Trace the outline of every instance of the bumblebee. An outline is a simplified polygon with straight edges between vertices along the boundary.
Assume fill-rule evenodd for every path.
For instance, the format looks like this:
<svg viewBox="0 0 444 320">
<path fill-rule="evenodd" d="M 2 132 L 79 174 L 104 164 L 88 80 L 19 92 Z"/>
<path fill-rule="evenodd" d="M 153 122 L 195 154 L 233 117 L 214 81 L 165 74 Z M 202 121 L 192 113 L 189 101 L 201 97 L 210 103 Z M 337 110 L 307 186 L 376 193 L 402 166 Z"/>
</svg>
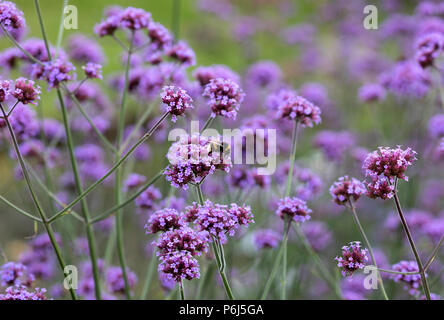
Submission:
<svg viewBox="0 0 444 320">
<path fill-rule="evenodd" d="M 214 141 L 210 141 L 209 145 L 208 143 L 207 149 L 208 153 L 215 152 L 219 152 L 219 153 L 224 155 L 225 156 L 230 155 L 231 149 L 230 144 L 229 144 L 225 142 Z"/>
</svg>

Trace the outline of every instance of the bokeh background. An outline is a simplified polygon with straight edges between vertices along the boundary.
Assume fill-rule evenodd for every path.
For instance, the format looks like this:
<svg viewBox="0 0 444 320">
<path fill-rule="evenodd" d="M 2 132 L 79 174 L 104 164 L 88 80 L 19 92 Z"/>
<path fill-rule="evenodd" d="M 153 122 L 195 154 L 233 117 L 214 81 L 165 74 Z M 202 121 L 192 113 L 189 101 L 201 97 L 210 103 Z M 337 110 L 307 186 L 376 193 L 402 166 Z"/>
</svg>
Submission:
<svg viewBox="0 0 444 320">
<path fill-rule="evenodd" d="M 71 34 L 80 33 L 94 37 L 93 28 L 102 18 L 104 8 L 110 4 L 143 8 L 152 13 L 153 19 L 178 33 L 180 38 L 186 40 L 196 53 L 197 65 L 224 64 L 243 76 L 256 61 L 271 60 L 280 65 L 283 75 L 283 82 L 297 89 L 308 83 L 320 84 L 326 93 L 323 122 L 318 128 L 304 130 L 299 139 L 297 165 L 308 169 L 322 179 L 320 194 L 308 203 L 314 210 L 312 221 L 320 221 L 326 229 L 313 237 L 329 236 L 321 243 L 320 256 L 338 281 L 342 281 L 334 260 L 343 245 L 361 238 L 349 212 L 333 204 L 327 190 L 337 177 L 347 174 L 363 179 L 360 164 L 356 161 L 358 149 L 373 150 L 378 146 L 414 145 L 420 147 L 427 135 L 427 120 L 441 108 L 437 100 L 440 93 L 433 88 L 424 98 L 400 98 L 389 94 L 384 101 L 373 104 L 364 103 L 357 98 L 360 85 L 375 80 L 379 74 L 390 69 L 399 60 L 406 57 L 405 43 L 391 38 L 379 41 L 388 31 L 383 22 L 396 15 L 412 15 L 419 1 L 370 1 L 379 7 L 379 30 L 362 29 L 362 9 L 367 1 L 252 0 L 214 1 L 180 0 L 180 16 L 174 16 L 174 0 L 144 1 L 70 0 L 69 4 L 77 6 L 79 17 L 78 30 L 64 30 L 64 43 Z M 239 298 L 255 298 L 259 296 L 275 255 L 273 250 L 259 253 L 254 249 L 252 235 L 254 231 L 268 224 L 279 230 L 281 222 L 276 218 L 269 204 L 278 195 L 280 186 L 267 190 L 254 190 L 246 202 L 251 205 L 257 221 L 244 236 L 229 242 L 227 253 L 235 290 Z M 399 226 L 394 227 L 387 222 L 390 215 L 395 216 L 393 203 L 364 199 L 359 202 L 358 209 L 363 223 L 374 245 L 389 265 L 412 257 Z M 289 253 L 289 298 L 330 298 L 334 296 L 300 243 L 291 235 Z M 430 209 L 424 198 L 424 189 L 434 181 L 442 188 L 442 164 L 431 163 L 431 159 L 420 154 L 419 159 L 410 173 L 410 182 L 400 184 L 401 201 L 407 210 L 429 210 L 438 219 L 439 208 Z M 0 247 L 9 260 L 14 260 L 26 248 L 27 238 L 34 236 L 35 228 L 32 222 L 16 214 L 4 204 L 0 203 Z M 154 239 L 145 235 L 142 224 L 130 205 L 125 212 L 125 243 L 128 264 L 143 283 L 151 257 L 146 248 Z M 345 159 L 339 162 L 330 160 L 321 148 L 314 148 L 314 137 L 322 130 L 347 131 L 354 135 L 353 148 L 344 152 Z M 4 152 L 0 159 L 0 194 L 23 207 L 32 208 L 23 182 L 14 179 L 14 164 Z M 44 21 L 50 41 L 54 44 L 57 38 L 63 1 L 40 0 Z M 107 57 L 103 72 L 105 76 L 122 70 L 121 48 L 110 38 L 98 39 Z M 166 164 L 165 154 L 169 145 L 165 143 L 151 146 L 151 160 L 136 165 L 135 170 L 150 177 Z M 28 26 L 28 38 L 41 36 L 32 0 L 15 0 L 16 5 L 25 13 Z M 41 103 L 45 115 L 60 119 L 54 93 L 43 88 Z M 99 212 L 108 207 L 112 193 L 108 190 L 96 191 L 89 199 L 92 207 Z M 81 228 L 73 221 L 64 251 L 75 260 L 75 234 Z M 440 293 L 442 263 L 438 260 L 430 278 L 434 280 L 433 292 Z M 134 119 L 147 102 L 131 98 L 128 119 Z M 400 285 L 387 281 L 388 294 L 393 297 L 409 298 Z M 419 243 L 425 258 L 433 248 L 434 240 L 420 238 Z M 155 280 L 149 298 L 161 298 L 168 295 Z M 208 298 L 223 298 L 222 288 L 210 288 L 205 293 Z M 165 197 L 171 189 L 164 180 L 157 185 Z M 99 251 L 104 254 L 108 237 L 104 236 L 99 239 Z M 113 102 L 119 100 L 111 88 L 104 87 Z M 6 39 L 0 38 L 0 49 L 11 46 Z M 261 107 L 266 104 L 264 97 L 254 97 Z M 288 155 L 283 152 L 279 155 L 279 163 L 284 162 Z M 232 188 L 231 193 L 235 198 L 241 190 Z M 260 111 L 243 114 L 244 120 Z M 192 283 L 188 291 L 197 290 L 197 285 Z M 186 202 L 194 201 L 192 191 Z M 332 149 L 341 150 L 337 145 L 332 142 Z M 365 297 L 370 298 L 373 294 L 366 292 Z M 273 291 L 271 296 L 275 298 L 279 295 Z M 237 127 L 223 122 L 224 126 Z M 185 125 L 181 119 L 177 125 Z"/>
</svg>

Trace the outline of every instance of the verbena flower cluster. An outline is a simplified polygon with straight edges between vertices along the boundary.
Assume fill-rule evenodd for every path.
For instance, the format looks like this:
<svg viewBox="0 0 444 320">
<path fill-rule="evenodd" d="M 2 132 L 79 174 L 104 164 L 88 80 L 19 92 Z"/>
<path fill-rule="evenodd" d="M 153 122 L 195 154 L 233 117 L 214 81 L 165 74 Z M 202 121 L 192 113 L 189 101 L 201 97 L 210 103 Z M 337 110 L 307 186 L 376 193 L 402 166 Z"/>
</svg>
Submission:
<svg viewBox="0 0 444 320">
<path fill-rule="evenodd" d="M 363 269 L 368 260 L 368 249 L 362 248 L 360 242 L 356 241 L 350 243 L 349 246 L 342 246 L 342 256 L 334 258 L 338 263 L 337 265 L 342 269 L 341 272 L 343 276 L 351 276 L 356 270 Z"/>
</svg>

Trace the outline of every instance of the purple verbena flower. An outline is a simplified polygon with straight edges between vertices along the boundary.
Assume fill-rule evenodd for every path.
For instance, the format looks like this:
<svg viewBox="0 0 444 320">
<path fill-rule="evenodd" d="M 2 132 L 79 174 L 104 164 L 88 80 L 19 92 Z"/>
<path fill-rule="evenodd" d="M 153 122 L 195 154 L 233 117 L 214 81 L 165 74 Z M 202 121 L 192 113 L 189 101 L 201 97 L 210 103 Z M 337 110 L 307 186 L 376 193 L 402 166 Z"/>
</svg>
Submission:
<svg viewBox="0 0 444 320">
<path fill-rule="evenodd" d="M 314 127 L 312 126 L 321 123 L 321 110 L 316 106 L 312 103 L 306 99 L 300 96 L 293 96 L 281 102 L 278 106 L 277 115 L 276 115 L 278 119 L 282 119 L 295 120 L 301 123 L 302 126 Z"/>
<path fill-rule="evenodd" d="M 343 268 L 341 272 L 343 276 L 351 276 L 355 271 L 359 269 L 363 269 L 368 259 L 367 252 L 369 251 L 366 249 L 362 249 L 359 241 L 351 242 L 350 241 L 350 245 L 342 247 L 342 257 L 336 257 L 335 259 L 338 263 L 338 267 Z"/>
<path fill-rule="evenodd" d="M 89 62 L 84 66 L 82 68 L 84 71 L 86 77 L 90 79 L 95 79 L 93 78 L 99 79 L 103 79 L 102 72 L 102 65 L 90 62 Z"/>
<path fill-rule="evenodd" d="M 176 123 L 177 116 L 182 116 L 188 108 L 194 108 L 192 104 L 193 100 L 187 93 L 186 91 L 178 87 L 174 86 L 165 86 L 162 91 L 160 95 L 166 111 L 172 115 L 172 121 Z"/>
<path fill-rule="evenodd" d="M 183 227 L 185 223 L 183 215 L 182 215 L 174 209 L 164 208 L 153 213 L 148 220 L 147 224 L 145 225 L 145 229 L 147 234 L 161 232 L 165 232 L 171 229 L 179 229 Z"/>
<path fill-rule="evenodd" d="M 176 60 L 184 66 L 191 66 L 195 65 L 196 61 L 195 53 L 194 52 L 188 45 L 188 44 L 183 41 L 179 41 L 168 49 L 167 48 L 166 55 L 168 56 L 175 60 Z"/>
<path fill-rule="evenodd" d="M 23 78 L 18 78 L 15 82 L 15 86 L 14 90 L 12 94 L 17 100 L 23 104 L 27 104 L 31 103 L 36 105 L 38 100 L 40 99 L 40 86 L 36 85 L 34 81 Z"/>
<path fill-rule="evenodd" d="M 114 294 L 119 293 L 125 293 L 125 282 L 123 276 L 121 267 L 109 267 L 106 272 L 105 277 L 106 284 L 109 291 Z M 128 281 L 128 285 L 130 289 L 134 289 L 137 283 L 137 275 L 128 268 L 127 267 L 126 272 Z"/>
<path fill-rule="evenodd" d="M 45 297 L 46 289 L 42 288 L 43 289 L 37 288 L 33 291 L 28 291 L 27 287 L 21 286 L 12 286 L 7 288 L 4 294 L 0 294 L 0 300 L 47 300 L 46 295 Z"/>
<path fill-rule="evenodd" d="M 435 115 L 431 118 L 430 119 L 428 123 L 428 131 L 430 136 L 434 138 L 437 138 L 444 137 L 444 114 L 438 114 L 436 115 Z"/>
<path fill-rule="evenodd" d="M 17 286 L 31 287 L 35 279 L 34 275 L 30 273 L 28 269 L 25 265 L 21 263 L 11 262 L 6 262 L 0 269 L 0 285 L 4 287 Z"/>
<path fill-rule="evenodd" d="M 254 236 L 254 245 L 255 245 L 257 249 L 276 248 L 279 244 L 282 238 L 280 234 L 273 230 L 269 229 L 263 229 L 255 231 Z"/>
<path fill-rule="evenodd" d="M 400 282 L 405 284 L 404 288 L 412 295 L 419 295 L 420 291 L 419 290 L 421 283 L 421 277 L 419 273 L 417 274 L 390 274 L 389 277 L 396 282 Z M 399 272 L 405 273 L 414 272 L 418 272 L 418 264 L 414 261 L 404 261 L 404 260 L 392 266 L 392 270 Z"/>
<path fill-rule="evenodd" d="M 185 251 L 189 252 L 193 256 L 198 256 L 203 253 L 207 252 L 208 247 L 208 243 L 206 238 L 202 233 L 198 233 L 192 229 L 188 227 L 182 227 L 184 228 L 167 231 L 161 234 L 159 238 L 155 244 L 159 251 L 157 255 L 162 256 L 179 251 Z"/>
<path fill-rule="evenodd" d="M 278 207 L 276 213 L 281 219 L 285 219 L 285 215 L 289 217 L 297 223 L 301 223 L 310 219 L 310 215 L 312 212 L 312 210 L 308 208 L 305 201 L 299 198 L 295 197 L 294 198 L 286 197 L 287 198 L 280 199 L 278 203 Z"/>
<path fill-rule="evenodd" d="M 60 83 L 66 82 L 75 79 L 75 72 L 74 74 L 75 67 L 68 61 L 64 61 L 60 59 L 57 59 L 49 62 L 45 62 L 43 65 L 35 64 L 33 68 L 32 74 L 34 78 L 39 79 L 44 79 L 48 82 L 49 88 L 54 88 L 58 87 Z"/>
<path fill-rule="evenodd" d="M 394 193 L 394 186 L 386 179 L 388 178 L 372 178 L 370 182 L 366 181 L 365 182 L 367 189 L 366 195 L 370 198 L 375 199 L 379 198 L 383 200 L 391 199 L 393 197 Z"/>
<path fill-rule="evenodd" d="M 362 194 L 366 193 L 366 188 L 362 182 L 355 178 L 350 178 L 347 176 L 343 176 L 338 179 L 338 181 L 334 182 L 330 189 L 330 193 L 334 201 L 339 205 L 346 205 L 350 201 L 357 201 Z"/>
<path fill-rule="evenodd" d="M 161 262 L 158 268 L 158 271 L 166 274 L 167 278 L 175 281 L 179 282 L 185 279 L 187 280 L 191 280 L 195 278 L 200 278 L 200 273 L 199 266 L 197 261 L 189 252 L 185 251 L 178 251 L 171 253 L 167 254 L 161 257 Z"/>
<path fill-rule="evenodd" d="M 416 52 L 415 57 L 419 64 L 424 68 L 434 65 L 434 62 L 439 56 L 443 51 L 444 47 L 444 35 L 439 33 L 432 33 L 421 36 L 417 41 L 416 46 Z"/>
<path fill-rule="evenodd" d="M 229 79 L 218 78 L 214 79 L 211 79 L 209 83 L 204 88 L 203 96 L 209 98 L 209 105 L 212 111 L 212 116 L 215 117 L 218 115 L 229 118 L 235 119 L 240 106 L 245 96 L 241 88 L 236 83 Z"/>
<path fill-rule="evenodd" d="M 0 24 L 9 32 L 17 32 L 18 30 L 22 30 L 26 27 L 25 20 L 24 16 L 22 11 L 17 8 L 15 3 L 8 1 L 0 1 Z"/>
<path fill-rule="evenodd" d="M 383 86 L 379 85 L 381 84 L 377 84 L 369 83 L 371 84 L 366 84 L 359 88 L 359 90 L 358 97 L 361 102 L 375 102 L 384 100 L 386 95 L 386 91 Z"/>
</svg>

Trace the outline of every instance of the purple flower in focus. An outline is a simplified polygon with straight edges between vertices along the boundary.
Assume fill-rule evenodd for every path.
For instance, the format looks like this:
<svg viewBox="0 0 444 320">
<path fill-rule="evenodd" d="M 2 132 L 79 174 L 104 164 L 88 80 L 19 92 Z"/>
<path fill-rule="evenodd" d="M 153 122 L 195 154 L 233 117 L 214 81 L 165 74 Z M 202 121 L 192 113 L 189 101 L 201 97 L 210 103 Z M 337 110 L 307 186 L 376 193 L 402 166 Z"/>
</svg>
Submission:
<svg viewBox="0 0 444 320">
<path fill-rule="evenodd" d="M 153 213 L 148 220 L 147 224 L 145 225 L 145 229 L 147 234 L 161 232 L 159 231 L 165 232 L 171 229 L 179 229 L 185 226 L 184 216 L 175 210 L 168 208 L 164 208 Z"/>
<path fill-rule="evenodd" d="M 187 93 L 186 91 L 178 87 L 172 86 L 167 86 L 163 88 L 163 89 L 160 95 L 163 103 L 165 107 L 166 111 L 172 115 L 172 121 L 176 123 L 177 116 L 182 116 L 188 108 L 194 108 L 192 104 L 193 100 Z"/>
<path fill-rule="evenodd" d="M 21 286 L 12 286 L 7 288 L 4 294 L 0 294 L 0 300 L 47 300 L 46 295 L 45 297 L 46 289 L 42 288 L 43 289 L 37 288 L 33 291 L 28 291 L 27 287 Z"/>
<path fill-rule="evenodd" d="M 217 78 L 215 79 L 211 79 L 209 83 L 204 88 L 203 96 L 209 98 L 209 105 L 212 111 L 212 116 L 215 117 L 218 115 L 228 118 L 236 119 L 237 113 L 245 95 L 239 85 L 229 79 Z"/>
<path fill-rule="evenodd" d="M 160 258 L 161 262 L 158 268 L 159 273 L 163 273 L 166 274 L 167 278 L 174 281 L 179 282 L 185 279 L 187 280 L 191 280 L 195 278 L 200 278 L 200 273 L 199 266 L 197 261 L 189 252 L 185 251 L 175 251 L 177 252 L 170 253 Z"/>
<path fill-rule="evenodd" d="M 312 126 L 321 123 L 321 110 L 316 106 L 312 103 L 306 99 L 300 96 L 293 96 L 288 99 L 283 101 L 278 105 L 277 116 L 278 119 L 282 119 L 295 120 L 301 123 L 302 126 L 314 127 Z"/>
<path fill-rule="evenodd" d="M 301 223 L 305 221 L 310 219 L 310 215 L 312 212 L 312 210 L 308 208 L 305 201 L 299 198 L 295 197 L 293 198 L 287 197 L 283 199 L 280 199 L 278 203 L 278 208 L 276 214 L 283 219 L 287 216 L 296 222 Z"/>
<path fill-rule="evenodd" d="M 34 81 L 23 78 L 18 78 L 15 82 L 15 86 L 14 90 L 11 94 L 20 102 L 23 104 L 27 104 L 31 103 L 36 105 L 38 100 L 40 99 L 40 86 L 36 85 Z"/>
<path fill-rule="evenodd" d="M 362 194 L 366 193 L 366 189 L 363 183 L 355 178 L 350 178 L 347 176 L 343 176 L 338 179 L 330 188 L 330 193 L 334 201 L 339 205 L 346 205 L 350 201 L 357 201 Z"/>
<path fill-rule="evenodd" d="M 372 178 L 370 182 L 365 181 L 365 184 L 367 188 L 367 192 L 366 195 L 370 198 L 375 199 L 379 198 L 383 200 L 389 199 L 393 197 L 395 189 L 393 185 L 391 185 L 387 179 L 388 178 Z"/>
<path fill-rule="evenodd" d="M 335 259 L 338 263 L 338 267 L 343 268 L 341 272 L 343 276 L 351 276 L 356 270 L 364 268 L 365 264 L 368 260 L 367 251 L 369 250 L 361 248 L 360 242 L 356 241 L 355 242 L 351 242 L 349 246 L 342 247 L 342 257 L 336 257 Z"/>
<path fill-rule="evenodd" d="M 162 256 L 179 251 L 185 251 L 189 252 L 193 256 L 198 256 L 203 253 L 207 252 L 208 247 L 208 243 L 206 237 L 201 233 L 197 233 L 192 229 L 188 227 L 182 227 L 184 228 L 167 231 L 161 234 L 159 238 L 155 244 L 159 250 L 158 255 Z"/>
</svg>

